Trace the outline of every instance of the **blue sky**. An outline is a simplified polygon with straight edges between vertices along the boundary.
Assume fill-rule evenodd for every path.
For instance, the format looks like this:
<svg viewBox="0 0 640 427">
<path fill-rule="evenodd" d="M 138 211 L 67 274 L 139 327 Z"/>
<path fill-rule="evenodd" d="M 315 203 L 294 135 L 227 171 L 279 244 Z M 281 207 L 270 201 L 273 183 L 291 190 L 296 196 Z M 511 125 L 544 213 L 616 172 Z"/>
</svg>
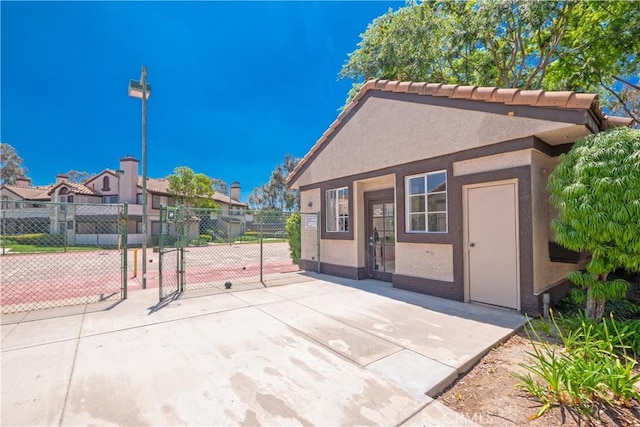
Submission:
<svg viewBox="0 0 640 427">
<path fill-rule="evenodd" d="M 128 154 L 141 158 L 141 101 L 127 96 L 128 79 L 140 79 L 141 64 L 146 64 L 153 89 L 148 105 L 148 176 L 165 177 L 181 164 L 224 181 L 241 181 L 243 201 L 255 187 L 265 182 L 287 152 L 302 158 L 335 118 L 352 84 L 349 80 L 337 81 L 337 74 L 369 22 L 390 8 L 397 9 L 403 2 L 8 2 L 1 2 L 1 141 L 15 147 L 36 186 L 53 182 L 55 174 L 74 169 L 93 173 L 118 166 L 118 159 Z"/>
</svg>

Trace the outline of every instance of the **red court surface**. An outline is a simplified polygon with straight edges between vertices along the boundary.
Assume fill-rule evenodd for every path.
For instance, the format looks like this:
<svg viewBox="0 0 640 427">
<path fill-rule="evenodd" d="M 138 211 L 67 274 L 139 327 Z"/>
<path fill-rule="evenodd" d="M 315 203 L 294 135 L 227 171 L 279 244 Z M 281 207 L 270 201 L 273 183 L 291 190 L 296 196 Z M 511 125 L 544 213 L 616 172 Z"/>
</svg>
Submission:
<svg viewBox="0 0 640 427">
<path fill-rule="evenodd" d="M 121 253 L 117 250 L 98 250 L 82 252 L 4 255 L 0 257 L 0 303 L 3 313 L 86 303 L 107 300 L 117 300 L 121 298 L 123 265 Z M 184 248 L 185 291 L 210 288 L 222 288 L 227 281 L 234 283 L 260 283 L 260 271 L 262 265 L 262 281 L 279 279 L 283 274 L 299 271 L 299 267 L 291 262 L 288 243 L 264 243 L 261 254 L 260 244 L 217 245 Z M 129 291 L 142 290 L 142 254 L 137 250 L 137 273 L 134 278 L 134 250 L 129 248 L 127 262 L 127 287 Z M 162 257 L 164 286 L 174 286 L 177 282 L 177 251 L 171 250 Z M 160 254 L 148 248 L 147 257 L 147 288 L 159 287 L 160 265 Z"/>
</svg>

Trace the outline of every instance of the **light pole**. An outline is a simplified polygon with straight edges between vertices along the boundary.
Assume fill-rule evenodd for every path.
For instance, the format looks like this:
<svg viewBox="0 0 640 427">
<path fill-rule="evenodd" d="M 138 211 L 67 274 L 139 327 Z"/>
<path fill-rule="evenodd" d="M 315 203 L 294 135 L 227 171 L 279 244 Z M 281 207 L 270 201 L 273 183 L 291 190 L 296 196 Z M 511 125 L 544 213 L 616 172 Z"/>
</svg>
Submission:
<svg viewBox="0 0 640 427">
<path fill-rule="evenodd" d="M 144 64 L 142 68 L 140 81 L 130 80 L 129 85 L 129 96 L 142 99 L 142 232 L 143 236 L 142 243 L 142 288 L 146 290 L 146 262 L 147 256 L 146 252 L 147 248 L 147 168 L 146 125 L 146 103 L 151 91 L 151 86 L 146 81 L 146 67 Z"/>
</svg>

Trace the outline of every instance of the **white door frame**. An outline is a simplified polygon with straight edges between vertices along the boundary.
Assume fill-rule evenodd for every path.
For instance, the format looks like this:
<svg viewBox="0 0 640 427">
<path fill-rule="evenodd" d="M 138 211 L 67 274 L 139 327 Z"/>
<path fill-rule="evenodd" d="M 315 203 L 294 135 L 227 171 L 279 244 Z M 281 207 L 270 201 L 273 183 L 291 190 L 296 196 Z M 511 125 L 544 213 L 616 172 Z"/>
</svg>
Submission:
<svg viewBox="0 0 640 427">
<path fill-rule="evenodd" d="M 519 198 L 518 179 L 509 179 L 507 180 L 495 181 L 464 185 L 462 186 L 463 226 L 463 240 L 464 300 L 466 302 L 470 302 L 470 274 L 469 269 L 470 265 L 469 258 L 469 246 L 468 213 L 468 190 L 471 189 L 483 187 L 497 186 L 507 184 L 515 184 L 515 203 L 516 245 L 516 283 L 517 309 L 519 312 L 521 307 L 520 284 L 520 265 L 519 216 Z"/>
</svg>

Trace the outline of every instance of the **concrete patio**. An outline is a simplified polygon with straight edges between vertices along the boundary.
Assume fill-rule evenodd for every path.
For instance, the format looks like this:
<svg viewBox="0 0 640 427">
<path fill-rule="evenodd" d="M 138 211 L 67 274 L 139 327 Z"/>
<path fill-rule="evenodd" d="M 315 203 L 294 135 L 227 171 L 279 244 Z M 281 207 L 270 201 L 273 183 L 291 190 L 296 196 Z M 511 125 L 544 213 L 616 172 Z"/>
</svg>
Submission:
<svg viewBox="0 0 640 427">
<path fill-rule="evenodd" d="M 2 315 L 2 425 L 381 425 L 474 425 L 471 421 L 432 399 L 470 367 L 495 344 L 507 338 L 523 324 L 523 317 L 514 312 L 455 302 L 391 288 L 389 284 L 370 280 L 358 281 L 302 273 L 283 286 L 180 299 L 157 305 L 157 290 L 131 292 L 129 299 L 118 303 L 98 304 Z"/>
</svg>

